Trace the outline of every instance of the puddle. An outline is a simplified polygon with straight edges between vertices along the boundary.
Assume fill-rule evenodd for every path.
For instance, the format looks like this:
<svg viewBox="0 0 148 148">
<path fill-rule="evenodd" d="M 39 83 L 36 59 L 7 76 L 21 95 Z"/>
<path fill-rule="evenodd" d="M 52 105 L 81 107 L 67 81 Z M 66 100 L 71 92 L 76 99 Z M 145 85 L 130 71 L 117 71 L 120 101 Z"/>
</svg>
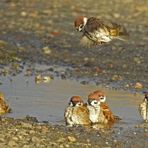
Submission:
<svg viewBox="0 0 148 148">
<path fill-rule="evenodd" d="M 8 103 L 11 107 L 13 112 L 5 116 L 9 116 L 7 117 L 22 118 L 27 115 L 34 116 L 40 121 L 47 121 L 53 124 L 64 124 L 63 116 L 65 108 L 69 102 L 69 98 L 74 95 L 78 95 L 82 96 L 85 101 L 87 100 L 87 96 L 89 92 L 94 91 L 92 90 L 100 89 L 99 87 L 92 84 L 87 85 L 83 85 L 76 81 L 68 80 L 63 80 L 56 78 L 48 83 L 35 84 L 34 77 L 25 77 L 23 73 L 16 76 L 17 77 L 12 77 L 12 81 L 6 77 L 1 77 L 2 85 L 0 85 L 0 91 L 4 92 Z M 138 110 L 138 105 L 142 100 L 143 96 L 139 94 L 135 95 L 131 93 L 123 91 L 111 90 L 101 89 L 106 92 L 107 96 L 107 102 L 115 115 L 117 115 L 123 119 L 120 124 L 120 126 L 130 126 L 137 123 L 140 123 L 141 121 Z"/>
</svg>

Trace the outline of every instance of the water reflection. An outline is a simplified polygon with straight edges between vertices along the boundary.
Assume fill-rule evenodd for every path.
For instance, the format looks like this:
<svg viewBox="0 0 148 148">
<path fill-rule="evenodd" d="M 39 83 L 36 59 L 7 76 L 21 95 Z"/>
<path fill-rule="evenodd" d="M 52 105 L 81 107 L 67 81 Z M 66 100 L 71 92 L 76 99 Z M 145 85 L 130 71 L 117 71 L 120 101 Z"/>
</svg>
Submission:
<svg viewBox="0 0 148 148">
<path fill-rule="evenodd" d="M 34 116 L 40 121 L 48 121 L 54 124 L 64 124 L 63 116 L 65 108 L 67 105 L 70 97 L 74 95 L 78 95 L 83 97 L 85 102 L 86 102 L 88 94 L 92 91 L 98 89 L 102 89 L 97 86 L 89 84 L 90 85 L 83 85 L 75 81 L 67 80 L 61 80 L 57 78 L 49 80 L 49 83 L 42 83 L 36 84 L 34 80 L 35 80 L 35 76 L 26 77 L 24 74 L 19 74 L 19 75 L 10 79 L 2 76 L 1 80 L 3 84 L 0 86 L 0 90 L 5 93 L 6 97 L 7 97 L 7 101 L 10 105 L 12 109 L 12 113 L 6 116 L 17 118 L 22 118 L 27 115 Z M 122 91 L 106 90 L 102 88 L 107 94 L 107 102 L 114 114 L 122 118 L 121 124 L 128 123 L 128 125 L 134 124 L 136 122 L 140 122 L 140 117 L 137 108 L 139 103 L 142 99 L 144 97 L 140 95 L 136 95 Z"/>
</svg>

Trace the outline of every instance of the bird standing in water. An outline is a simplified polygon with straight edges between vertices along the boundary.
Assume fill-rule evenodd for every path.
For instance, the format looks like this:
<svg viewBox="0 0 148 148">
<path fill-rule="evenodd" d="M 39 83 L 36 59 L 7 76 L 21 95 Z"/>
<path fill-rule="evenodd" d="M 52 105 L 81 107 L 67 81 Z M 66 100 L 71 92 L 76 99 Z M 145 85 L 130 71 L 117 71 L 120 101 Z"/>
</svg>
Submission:
<svg viewBox="0 0 148 148">
<path fill-rule="evenodd" d="M 66 109 L 64 115 L 66 123 L 66 125 L 70 126 L 79 125 L 90 125 L 91 123 L 90 119 L 89 118 L 89 112 L 86 106 L 80 96 L 74 96 L 72 97 L 71 98 L 69 104 L 69 105 Z"/>
<path fill-rule="evenodd" d="M 145 122 L 148 122 L 148 92 L 145 92 L 145 96 L 143 101 L 139 106 L 139 110 L 140 114 Z"/>
<path fill-rule="evenodd" d="M 4 95 L 1 91 L 0 93 L 0 115 L 2 115 L 11 111 L 11 110 L 7 104 L 6 103 L 4 99 Z"/>
<path fill-rule="evenodd" d="M 90 118 L 93 123 L 99 123 L 108 124 L 112 124 L 119 120 L 120 120 L 120 118 L 114 115 L 113 114 L 109 107 L 105 102 L 106 101 L 106 97 L 105 93 L 99 90 L 97 90 L 93 92 L 88 95 L 88 106 L 87 106 L 89 110 Z"/>
</svg>

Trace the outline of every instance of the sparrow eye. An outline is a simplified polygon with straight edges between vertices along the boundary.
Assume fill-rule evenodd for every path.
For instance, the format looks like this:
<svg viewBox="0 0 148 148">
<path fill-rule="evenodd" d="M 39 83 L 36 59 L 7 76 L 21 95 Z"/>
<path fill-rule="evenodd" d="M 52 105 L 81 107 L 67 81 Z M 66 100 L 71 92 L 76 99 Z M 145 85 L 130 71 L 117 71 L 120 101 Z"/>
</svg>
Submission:
<svg viewBox="0 0 148 148">
<path fill-rule="evenodd" d="M 99 98 L 102 100 L 105 98 L 103 97 Z"/>
<path fill-rule="evenodd" d="M 97 104 L 99 102 L 95 101 L 94 100 L 94 104 Z"/>
<path fill-rule="evenodd" d="M 82 29 L 83 28 L 83 24 L 82 24 L 78 27 Z"/>
<path fill-rule="evenodd" d="M 104 96 L 105 97 L 100 97 L 100 101 L 103 102 L 107 101 L 106 100 L 106 97 Z"/>
<path fill-rule="evenodd" d="M 81 24 L 78 29 L 79 32 L 80 30 L 80 33 L 83 29 L 84 26 L 85 25 Z"/>
<path fill-rule="evenodd" d="M 69 106 L 74 106 L 72 102 L 69 102 Z"/>
<path fill-rule="evenodd" d="M 93 100 L 91 103 L 92 106 L 95 106 L 99 104 L 100 103 L 96 100 Z"/>
</svg>

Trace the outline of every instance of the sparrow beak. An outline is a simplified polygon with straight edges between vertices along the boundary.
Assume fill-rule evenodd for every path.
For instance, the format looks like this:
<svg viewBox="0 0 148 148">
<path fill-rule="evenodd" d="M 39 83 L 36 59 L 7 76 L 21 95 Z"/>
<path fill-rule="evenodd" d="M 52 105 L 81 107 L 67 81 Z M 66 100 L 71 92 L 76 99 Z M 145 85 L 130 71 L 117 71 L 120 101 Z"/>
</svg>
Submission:
<svg viewBox="0 0 148 148">
<path fill-rule="evenodd" d="M 79 31 L 79 27 L 76 27 L 76 31 Z"/>
</svg>

